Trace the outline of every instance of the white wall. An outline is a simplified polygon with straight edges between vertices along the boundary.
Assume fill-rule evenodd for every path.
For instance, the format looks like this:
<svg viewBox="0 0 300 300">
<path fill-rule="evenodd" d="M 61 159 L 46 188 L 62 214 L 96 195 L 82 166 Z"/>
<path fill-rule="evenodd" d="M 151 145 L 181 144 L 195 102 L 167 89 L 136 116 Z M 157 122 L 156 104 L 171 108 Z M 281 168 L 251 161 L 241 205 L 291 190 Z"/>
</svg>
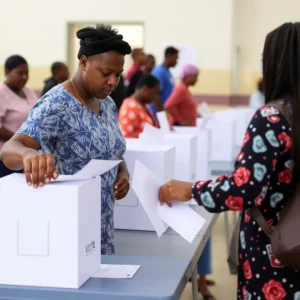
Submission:
<svg viewBox="0 0 300 300">
<path fill-rule="evenodd" d="M 196 44 L 199 50 L 198 57 L 201 68 L 218 69 L 229 69 L 231 65 L 230 59 L 231 51 L 231 32 L 232 0 L 188 0 L 184 1 L 174 0 L 154 0 L 150 1 L 136 0 L 116 0 L 112 1 L 94 0 L 81 1 L 73 0 L 53 0 L 49 1 L 37 0 L 2 0 L 0 12 L 1 40 L 0 55 L 0 64 L 11 54 L 18 53 L 27 58 L 31 66 L 47 66 L 55 60 L 66 60 L 67 46 L 67 22 L 87 21 L 91 22 L 120 21 L 141 21 L 145 23 L 145 48 L 147 52 L 154 53 L 160 61 L 163 52 L 162 45 L 173 44 Z"/>
</svg>

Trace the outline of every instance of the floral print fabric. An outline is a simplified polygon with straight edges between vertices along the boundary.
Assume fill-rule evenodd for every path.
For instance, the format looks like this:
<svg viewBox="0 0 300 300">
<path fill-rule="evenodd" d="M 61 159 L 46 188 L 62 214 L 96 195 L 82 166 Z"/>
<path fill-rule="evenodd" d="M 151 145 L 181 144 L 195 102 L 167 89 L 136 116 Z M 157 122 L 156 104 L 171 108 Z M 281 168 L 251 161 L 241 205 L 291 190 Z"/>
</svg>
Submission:
<svg viewBox="0 0 300 300">
<path fill-rule="evenodd" d="M 247 209 L 255 206 L 259 208 L 270 226 L 276 225 L 280 217 L 281 212 L 291 195 L 291 185 L 294 163 L 291 158 L 291 150 L 292 142 L 290 126 L 282 114 L 275 108 L 271 106 L 265 106 L 256 112 L 246 132 L 242 149 L 237 159 L 234 174 L 221 176 L 215 181 L 201 181 L 194 184 L 193 195 L 197 202 L 211 212 L 217 213 L 228 210 L 242 211 L 241 218 L 239 252 L 238 299 L 255 300 L 281 300 L 285 299 L 300 300 L 300 274 L 296 271 L 285 267 L 273 256 L 270 240 L 251 216 Z"/>
</svg>

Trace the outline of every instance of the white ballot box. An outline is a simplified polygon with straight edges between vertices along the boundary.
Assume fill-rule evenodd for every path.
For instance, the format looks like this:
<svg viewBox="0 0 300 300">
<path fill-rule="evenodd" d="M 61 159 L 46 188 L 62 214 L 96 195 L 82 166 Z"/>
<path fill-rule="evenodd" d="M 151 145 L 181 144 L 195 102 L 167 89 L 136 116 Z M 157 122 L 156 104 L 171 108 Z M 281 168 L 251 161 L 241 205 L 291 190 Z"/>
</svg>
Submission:
<svg viewBox="0 0 300 300">
<path fill-rule="evenodd" d="M 69 288 L 78 288 L 83 284 L 99 269 L 101 257 L 101 181 L 100 177 L 85 180 L 52 182 L 41 188 L 35 189 L 26 185 L 24 174 L 14 174 L 0 179 L 0 235 L 1 239 L 0 258 L 0 284 L 12 285 Z"/>
<path fill-rule="evenodd" d="M 235 121 L 236 125 L 234 128 L 235 132 L 235 136 L 234 143 L 236 146 L 241 147 L 245 134 L 247 128 L 255 112 L 253 109 L 249 108 L 230 108 L 230 109 L 222 111 L 215 112 L 215 116 L 224 120 L 231 120 Z"/>
<path fill-rule="evenodd" d="M 176 154 L 175 163 L 176 163 L 175 170 L 175 179 L 177 180 L 188 181 L 192 182 L 196 180 L 196 172 L 197 150 L 197 136 L 193 134 L 184 134 L 173 132 L 164 134 L 164 139 L 166 144 L 170 145 L 175 146 L 176 150 Z"/>
<path fill-rule="evenodd" d="M 175 126 L 174 129 L 176 133 L 183 134 L 188 134 L 197 135 L 196 161 L 196 165 L 195 180 L 207 180 L 211 178 L 211 171 L 210 167 L 211 155 L 211 147 L 212 137 L 210 129 L 203 129 L 201 126 L 200 118 L 198 123 L 197 121 L 197 127 Z"/>
<path fill-rule="evenodd" d="M 197 135 L 191 134 L 176 133 L 176 130 L 169 133 L 163 132 L 163 131 L 152 126 L 146 124 L 144 128 L 144 132 L 140 135 L 139 140 L 148 145 L 162 145 L 162 144 L 174 146 L 176 151 L 175 158 L 175 179 L 185 181 L 194 181 L 196 178 L 196 170 L 197 148 Z"/>
<path fill-rule="evenodd" d="M 157 177 L 161 184 L 162 184 L 174 178 L 175 172 L 175 148 L 171 146 L 157 144 L 153 145 L 145 144 L 137 139 L 126 139 L 127 147 L 124 158 L 132 180 L 136 159 L 142 163 Z M 146 231 L 155 231 L 155 230 L 138 198 L 132 188 L 131 188 L 127 195 L 124 199 L 116 201 L 114 212 L 114 225 L 115 229 L 143 230 Z"/>
<path fill-rule="evenodd" d="M 229 119 L 225 119 L 213 116 L 207 123 L 205 127 L 211 130 L 212 134 L 212 143 L 211 162 L 230 162 L 234 161 L 236 153 L 235 152 L 235 148 L 234 144 L 235 138 L 235 127 L 236 125 L 235 120 Z"/>
</svg>

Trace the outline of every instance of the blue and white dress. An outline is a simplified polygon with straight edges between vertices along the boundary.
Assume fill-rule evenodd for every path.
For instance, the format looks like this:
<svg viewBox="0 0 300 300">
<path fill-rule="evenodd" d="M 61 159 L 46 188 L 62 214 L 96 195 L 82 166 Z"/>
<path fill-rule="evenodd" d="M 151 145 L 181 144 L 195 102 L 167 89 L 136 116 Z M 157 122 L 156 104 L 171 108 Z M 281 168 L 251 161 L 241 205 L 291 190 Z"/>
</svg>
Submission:
<svg viewBox="0 0 300 300">
<path fill-rule="evenodd" d="M 71 175 L 83 168 L 91 159 L 116 160 L 122 159 L 126 148 L 126 144 L 118 125 L 118 119 L 117 110 L 113 100 L 109 97 L 101 101 L 101 118 L 94 112 L 88 109 L 75 99 L 62 85 L 58 85 L 42 97 L 32 109 L 28 118 L 17 132 L 28 135 L 37 141 L 41 147 L 42 152 L 52 153 L 56 160 L 56 165 L 60 174 Z M 101 205 L 101 250 L 102 254 L 114 254 L 114 220 L 113 216 L 114 202 L 113 193 L 118 167 L 115 168 L 102 175 Z"/>
</svg>

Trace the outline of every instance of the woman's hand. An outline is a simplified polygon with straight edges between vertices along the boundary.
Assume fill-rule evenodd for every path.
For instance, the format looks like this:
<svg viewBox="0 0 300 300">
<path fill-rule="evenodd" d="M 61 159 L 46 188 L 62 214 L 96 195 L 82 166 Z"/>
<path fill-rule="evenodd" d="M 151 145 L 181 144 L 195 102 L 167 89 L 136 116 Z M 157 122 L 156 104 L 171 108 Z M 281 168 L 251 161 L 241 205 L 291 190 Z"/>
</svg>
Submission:
<svg viewBox="0 0 300 300">
<path fill-rule="evenodd" d="M 124 198 L 127 194 L 130 188 L 129 180 L 129 176 L 128 172 L 121 172 L 123 171 L 119 172 L 116 179 L 116 183 L 114 188 L 115 190 L 113 194 L 115 200 L 119 200 Z"/>
<path fill-rule="evenodd" d="M 28 185 L 36 188 L 44 186 L 45 183 L 49 183 L 51 179 L 57 179 L 58 175 L 59 175 L 57 170 L 55 167 L 55 160 L 52 154 L 48 153 L 41 153 L 37 151 L 32 149 L 23 155 L 23 159 L 24 171 L 26 179 Z"/>
<path fill-rule="evenodd" d="M 172 201 L 183 201 L 183 202 L 191 200 L 192 196 L 192 189 L 193 183 L 186 182 L 174 180 L 171 180 L 165 184 L 160 188 L 159 195 L 160 204 L 162 205 L 165 203 L 170 207 L 172 207 Z"/>
</svg>

